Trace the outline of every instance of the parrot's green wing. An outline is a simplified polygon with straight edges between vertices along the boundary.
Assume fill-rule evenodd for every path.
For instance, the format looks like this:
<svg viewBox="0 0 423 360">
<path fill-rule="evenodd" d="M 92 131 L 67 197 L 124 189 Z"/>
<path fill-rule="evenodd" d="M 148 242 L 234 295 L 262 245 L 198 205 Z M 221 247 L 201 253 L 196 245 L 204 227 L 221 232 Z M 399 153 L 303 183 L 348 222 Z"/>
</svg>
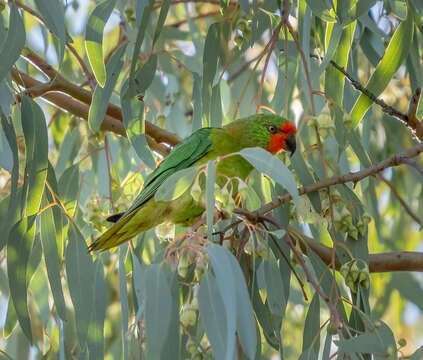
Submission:
<svg viewBox="0 0 423 360">
<path fill-rule="evenodd" d="M 147 200 L 151 198 L 160 186 L 168 177 L 178 171 L 189 167 L 209 152 L 212 143 L 210 136 L 211 128 L 202 128 L 191 135 L 181 143 L 177 145 L 174 149 L 160 164 L 146 179 L 142 190 L 128 210 L 122 215 L 121 219 L 123 219 L 146 202 Z"/>
</svg>

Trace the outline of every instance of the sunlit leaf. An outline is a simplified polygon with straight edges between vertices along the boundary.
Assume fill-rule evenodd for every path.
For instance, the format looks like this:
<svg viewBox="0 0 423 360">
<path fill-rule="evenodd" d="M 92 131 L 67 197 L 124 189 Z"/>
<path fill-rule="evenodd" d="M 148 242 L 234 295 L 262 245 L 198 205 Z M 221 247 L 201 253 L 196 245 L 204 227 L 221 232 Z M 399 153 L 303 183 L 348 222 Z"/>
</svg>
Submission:
<svg viewBox="0 0 423 360">
<path fill-rule="evenodd" d="M 413 22 L 411 12 L 409 11 L 406 20 L 399 25 L 391 39 L 383 57 L 376 68 L 365 87 L 373 94 L 378 97 L 382 91 L 383 91 L 408 54 L 413 34 Z M 357 126 L 365 114 L 372 103 L 372 102 L 366 95 L 361 94 L 355 104 L 351 112 L 351 115 L 353 126 Z"/>
<path fill-rule="evenodd" d="M 99 130 L 105 116 L 111 95 L 118 79 L 123 64 L 122 57 L 126 49 L 126 45 L 122 45 L 112 56 L 107 64 L 105 72 L 107 74 L 107 78 L 102 85 L 95 88 L 88 116 L 88 122 L 91 129 L 95 132 Z"/>
<path fill-rule="evenodd" d="M 28 340 L 32 343 L 32 336 L 31 323 L 28 310 L 27 299 L 27 269 L 30 253 L 35 232 L 35 217 L 25 217 L 12 227 L 10 231 L 7 249 L 7 267 L 8 271 L 10 295 L 21 327 Z"/>
<path fill-rule="evenodd" d="M 42 246 L 51 290 L 53 295 L 55 306 L 59 316 L 62 320 L 66 320 L 66 307 L 62 287 L 60 273 L 61 275 L 61 267 L 57 244 L 56 237 L 56 231 L 55 220 L 53 214 L 53 209 L 49 207 L 41 213 L 40 217 L 41 237 Z M 47 206 L 48 202 L 44 196 L 43 207 Z"/>
<path fill-rule="evenodd" d="M 104 26 L 105 26 L 107 21 L 111 14 L 116 3 L 116 0 L 105 0 L 96 6 L 96 7 L 90 15 L 88 19 L 86 30 L 85 43 L 88 58 L 96 78 L 101 87 L 104 87 L 106 83 L 106 69 L 104 63 L 102 46 Z"/>
<path fill-rule="evenodd" d="M 23 207 L 26 211 L 26 216 L 36 214 L 40 208 L 41 198 L 44 188 L 47 174 L 48 160 L 48 142 L 47 129 L 44 115 L 40 107 L 31 99 L 25 95 L 22 100 L 22 126 L 24 133 L 26 149 L 26 163 L 23 188 L 24 192 Z"/>
</svg>

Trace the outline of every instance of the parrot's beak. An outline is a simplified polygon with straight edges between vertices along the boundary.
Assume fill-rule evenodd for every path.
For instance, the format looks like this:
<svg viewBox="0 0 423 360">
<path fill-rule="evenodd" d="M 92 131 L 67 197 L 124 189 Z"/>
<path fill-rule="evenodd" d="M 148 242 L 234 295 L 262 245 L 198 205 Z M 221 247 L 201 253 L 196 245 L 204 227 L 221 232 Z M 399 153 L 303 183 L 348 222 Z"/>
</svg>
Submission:
<svg viewBox="0 0 423 360">
<path fill-rule="evenodd" d="M 294 133 L 290 133 L 286 136 L 285 141 L 285 149 L 291 153 L 290 156 L 291 156 L 295 153 L 296 147 L 296 138 Z"/>
</svg>

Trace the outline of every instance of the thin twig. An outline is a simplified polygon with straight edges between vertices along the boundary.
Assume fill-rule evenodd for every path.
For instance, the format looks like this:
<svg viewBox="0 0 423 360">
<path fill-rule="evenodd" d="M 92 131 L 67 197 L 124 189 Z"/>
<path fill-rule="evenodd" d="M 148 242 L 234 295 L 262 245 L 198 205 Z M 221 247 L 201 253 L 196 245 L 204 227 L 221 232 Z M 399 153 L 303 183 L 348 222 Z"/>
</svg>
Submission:
<svg viewBox="0 0 423 360">
<path fill-rule="evenodd" d="M 381 173 L 377 174 L 380 179 L 387 184 L 390 189 L 392 193 L 397 199 L 400 203 L 404 209 L 414 221 L 418 223 L 421 227 L 423 226 L 422 221 L 419 217 L 415 214 L 404 200 L 399 194 L 392 182 L 387 179 L 381 174 L 379 174 Z"/>
<path fill-rule="evenodd" d="M 281 21 L 278 25 L 273 33 L 271 38 L 269 42 L 269 47 L 263 70 L 261 75 L 261 79 L 259 84 L 259 88 L 258 92 L 257 101 L 256 113 L 258 113 L 259 109 L 260 109 L 262 92 L 265 75 L 267 71 L 267 69 L 272 53 L 278 39 L 279 35 L 283 22 Z"/>
</svg>

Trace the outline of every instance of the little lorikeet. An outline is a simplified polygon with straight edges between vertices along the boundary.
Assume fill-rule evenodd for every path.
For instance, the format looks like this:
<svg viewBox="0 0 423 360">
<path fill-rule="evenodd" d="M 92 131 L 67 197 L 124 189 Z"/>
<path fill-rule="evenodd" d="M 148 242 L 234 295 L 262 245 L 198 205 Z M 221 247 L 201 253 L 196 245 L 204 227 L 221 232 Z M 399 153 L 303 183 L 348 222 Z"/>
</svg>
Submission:
<svg viewBox="0 0 423 360">
<path fill-rule="evenodd" d="M 89 251 L 104 250 L 118 246 L 140 233 L 163 223 L 186 224 L 192 224 L 205 210 L 203 205 L 192 197 L 189 189 L 177 198 L 171 201 L 156 201 L 153 196 L 157 190 L 166 179 L 177 171 L 193 166 L 201 165 L 220 156 L 238 152 L 244 148 L 261 147 L 274 154 L 287 150 L 293 153 L 296 147 L 296 128 L 293 123 L 279 116 L 268 114 L 258 114 L 232 122 L 222 128 L 203 128 L 196 131 L 175 147 L 172 151 L 146 179 L 143 187 L 140 193 L 126 212 L 113 215 L 107 220 L 115 223 L 89 246 Z M 237 177 L 244 180 L 253 169 L 252 165 L 239 155 L 235 155 L 220 160 L 217 165 L 216 173 L 225 175 L 230 178 Z"/>
</svg>

